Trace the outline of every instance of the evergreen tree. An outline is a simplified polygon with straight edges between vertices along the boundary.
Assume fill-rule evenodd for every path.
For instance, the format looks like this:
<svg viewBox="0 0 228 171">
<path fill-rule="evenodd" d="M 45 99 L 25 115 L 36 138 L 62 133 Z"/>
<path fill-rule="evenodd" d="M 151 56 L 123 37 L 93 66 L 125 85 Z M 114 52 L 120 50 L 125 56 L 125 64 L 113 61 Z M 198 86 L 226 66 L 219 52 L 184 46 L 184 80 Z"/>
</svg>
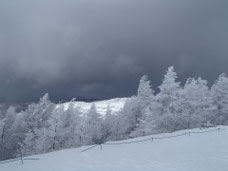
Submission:
<svg viewBox="0 0 228 171">
<path fill-rule="evenodd" d="M 217 124 L 228 124 L 228 78 L 225 74 L 221 74 L 218 79 L 214 84 L 211 89 L 213 100 L 215 105 L 217 109 L 215 113 L 214 123 Z"/>
<path fill-rule="evenodd" d="M 154 95 L 154 92 L 151 87 L 151 83 L 148 79 L 148 77 L 149 76 L 145 75 L 140 79 L 136 99 L 137 103 L 135 104 L 138 105 L 134 107 L 136 107 L 136 115 L 135 113 L 137 124 L 138 124 L 141 117 L 145 111 L 146 107 L 148 107 Z"/>
<path fill-rule="evenodd" d="M 46 94 L 40 99 L 39 103 L 35 104 L 30 104 L 25 112 L 23 112 L 23 117 L 26 124 L 27 133 L 25 134 L 25 138 L 23 142 L 21 143 L 20 144 L 21 148 L 20 148 L 23 155 L 27 155 L 35 153 L 36 154 L 37 153 L 36 146 L 37 145 L 35 145 L 39 136 L 37 133 L 41 130 L 48 127 L 49 126 L 48 121 L 48 120 L 51 115 L 51 114 L 55 107 L 55 104 L 50 101 L 49 98 L 48 94 Z"/>
<path fill-rule="evenodd" d="M 104 140 L 104 136 L 103 121 L 97 111 L 96 108 L 95 104 L 93 103 L 86 116 L 86 118 L 83 127 L 84 139 L 84 143 L 87 144 L 98 144 L 103 142 Z"/>
<path fill-rule="evenodd" d="M 17 114 L 14 107 L 10 106 L 8 110 L 6 112 L 5 118 L 2 120 L 1 125 L 1 130 L 0 149 L 0 159 L 6 159 L 16 157 L 17 150 L 18 148 L 18 144 L 17 144 L 19 140 L 18 134 L 20 130 L 18 129 L 19 127 L 18 123 L 19 121 L 17 118 Z"/>
<path fill-rule="evenodd" d="M 138 134 L 137 131 L 138 131 L 137 128 L 138 127 L 143 114 L 144 114 L 147 107 L 150 103 L 150 102 L 153 97 L 153 91 L 151 87 L 151 84 L 146 75 L 145 75 L 140 79 L 137 94 L 137 96 L 134 96 L 129 99 L 125 104 L 123 109 L 121 113 L 122 117 L 119 118 L 122 119 L 118 122 L 120 125 L 121 129 L 120 133 L 123 135 L 120 135 L 127 138 L 128 136 L 133 137 L 134 137 Z"/>
<path fill-rule="evenodd" d="M 176 72 L 174 71 L 174 67 L 172 66 L 170 67 L 169 67 L 165 75 L 161 85 L 159 86 L 160 92 L 157 96 L 158 101 L 161 105 L 160 114 L 162 122 L 161 123 L 160 128 L 162 128 L 164 132 L 166 131 L 171 132 L 169 131 L 174 131 L 178 129 L 178 124 L 176 118 L 176 117 L 178 110 L 179 104 L 178 104 L 180 96 L 180 89 L 181 91 L 180 83 L 178 82 L 176 82 L 177 76 Z"/>
<path fill-rule="evenodd" d="M 137 97 L 133 96 L 125 102 L 123 109 L 119 112 L 117 119 L 116 126 L 116 134 L 118 135 L 119 139 L 125 139 L 129 137 L 131 133 L 135 130 L 136 127 L 138 122 L 139 122 L 139 118 L 137 116 L 139 110 L 138 109 Z"/>
<path fill-rule="evenodd" d="M 178 115 L 177 117 L 181 124 L 181 128 L 179 129 L 187 129 L 191 128 L 200 127 L 207 122 L 210 122 L 210 119 L 214 109 L 213 107 L 211 95 L 209 89 L 207 85 L 207 81 L 200 78 L 196 79 L 192 78 L 194 79 L 188 79 L 186 83 L 182 92 L 182 97 L 180 102 L 181 110 L 179 117 Z"/>
<path fill-rule="evenodd" d="M 82 116 L 82 114 L 79 107 L 74 107 L 74 100 L 72 100 L 69 104 L 69 105 L 66 111 L 65 112 L 64 119 L 63 117 L 64 122 L 64 126 L 63 131 L 65 135 L 64 142 L 65 143 L 67 148 L 81 146 L 83 142 L 82 141 L 83 134 L 82 130 L 83 128 L 82 123 L 83 125 L 82 119 L 83 121 L 81 114 Z"/>
<path fill-rule="evenodd" d="M 144 113 L 143 113 L 139 123 L 135 131 L 134 132 L 134 136 L 136 137 L 141 136 L 150 135 L 154 133 L 160 133 L 159 123 L 161 122 L 160 117 L 160 111 L 161 107 L 157 100 L 155 96 L 154 95 L 151 99 L 150 104 L 145 108 Z"/>
<path fill-rule="evenodd" d="M 111 141 L 114 137 L 113 138 L 114 132 L 115 117 L 112 113 L 112 109 L 111 111 L 110 105 L 108 105 L 106 111 L 104 122 L 104 136 L 105 140 L 107 139 L 111 139 Z"/>
</svg>

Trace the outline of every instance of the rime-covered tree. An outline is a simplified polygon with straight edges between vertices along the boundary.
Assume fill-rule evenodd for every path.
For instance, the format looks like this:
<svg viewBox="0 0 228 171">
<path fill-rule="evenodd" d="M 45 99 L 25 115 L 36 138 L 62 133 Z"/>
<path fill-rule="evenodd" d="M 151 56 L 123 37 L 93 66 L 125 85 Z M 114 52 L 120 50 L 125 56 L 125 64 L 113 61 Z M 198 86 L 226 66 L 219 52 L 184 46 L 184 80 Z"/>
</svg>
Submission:
<svg viewBox="0 0 228 171">
<path fill-rule="evenodd" d="M 173 66 L 172 66 L 170 67 L 169 67 L 165 75 L 161 85 L 159 87 L 160 91 L 157 95 L 158 102 L 161 104 L 161 114 L 160 114 L 162 121 L 160 127 L 166 131 L 173 131 L 177 130 L 178 126 L 177 122 L 176 117 L 178 110 L 179 105 L 178 103 L 180 95 L 180 89 L 181 91 L 180 83 L 176 81 L 177 77 L 177 75 L 175 71 Z"/>
<path fill-rule="evenodd" d="M 179 121 L 181 126 L 180 129 L 182 129 L 200 127 L 204 124 L 208 122 L 209 123 L 212 117 L 211 117 L 213 113 L 214 108 L 212 98 L 209 89 L 207 85 L 207 81 L 200 78 L 196 79 L 192 78 L 194 79 L 188 79 L 185 84 L 184 88 L 182 92 L 182 96 L 180 99 L 180 112 L 177 118 Z"/>
<path fill-rule="evenodd" d="M 151 87 L 151 83 L 149 79 L 148 81 L 148 77 L 149 76 L 145 75 L 140 79 L 139 84 L 136 98 L 137 102 L 137 110 L 136 119 L 137 121 L 140 120 L 140 119 L 144 112 L 146 107 L 148 107 L 150 103 L 152 98 L 153 98 L 154 94 L 153 94 L 154 92 Z"/>
<path fill-rule="evenodd" d="M 55 107 L 55 104 L 50 101 L 48 93 L 47 93 L 41 98 L 40 99 L 39 103 L 33 103 L 29 105 L 26 111 L 24 111 L 24 114 L 23 114 L 28 127 L 30 130 L 35 127 L 35 128 L 39 128 L 45 126 L 50 115 Z"/>
<path fill-rule="evenodd" d="M 125 102 L 123 109 L 119 112 L 116 123 L 116 131 L 115 131 L 118 138 L 119 139 L 124 139 L 128 138 L 130 134 L 134 131 L 139 121 L 137 117 L 138 112 L 138 108 L 137 97 L 134 96 L 130 98 Z"/>
<path fill-rule="evenodd" d="M 18 117 L 14 107 L 11 106 L 6 112 L 5 118 L 2 120 L 1 125 L 0 131 L 1 136 L 0 141 L 0 157 L 1 159 L 5 159 L 9 158 L 16 157 L 17 153 L 18 145 L 17 143 L 19 142 L 21 133 L 18 131 L 21 131 L 20 127 L 19 127 L 21 123 L 19 123 L 20 121 Z"/>
<path fill-rule="evenodd" d="M 65 122 L 64 117 L 64 106 L 59 106 L 54 109 L 53 110 L 48 119 L 46 125 L 41 128 L 35 130 L 37 137 L 35 140 L 35 142 L 34 146 L 38 152 L 39 153 L 43 153 L 52 151 L 60 149 L 64 147 L 63 142 L 64 142 L 65 134 L 64 126 Z"/>
<path fill-rule="evenodd" d="M 157 100 L 155 96 L 154 96 L 150 98 L 152 99 L 151 100 L 147 107 L 145 109 L 140 119 L 140 121 L 138 125 L 137 126 L 136 130 L 133 132 L 135 137 L 149 135 L 155 133 L 160 133 L 161 129 L 160 127 L 159 129 L 159 123 L 161 122 L 160 117 L 160 111 L 161 107 Z"/>
<path fill-rule="evenodd" d="M 84 144 L 98 144 L 103 142 L 104 140 L 104 136 L 103 121 L 99 113 L 97 112 L 95 104 L 93 103 L 90 108 L 86 115 L 86 118 L 83 127 L 83 132 L 84 136 L 83 138 Z"/>
<path fill-rule="evenodd" d="M 120 140 L 126 138 L 127 136 L 125 130 L 126 132 L 126 128 L 124 124 L 125 120 L 125 118 L 123 118 L 123 115 L 122 110 L 118 112 L 114 115 L 113 114 L 109 115 L 105 118 L 104 129 L 106 125 L 108 128 L 109 126 L 108 130 L 109 132 L 108 136 L 106 136 L 107 134 L 106 129 L 104 134 L 105 136 L 105 140 Z"/>
<path fill-rule="evenodd" d="M 67 110 L 64 110 L 64 106 L 60 105 L 54 109 L 53 110 L 47 121 L 47 122 L 44 127 L 34 129 L 34 134 L 29 133 L 27 137 L 26 136 L 26 140 L 30 140 L 25 142 L 26 143 L 25 147 L 29 145 L 33 145 L 32 146 L 33 153 L 43 153 L 61 149 L 66 148 L 75 147 L 79 146 L 80 142 L 79 137 L 77 134 L 77 127 L 79 127 L 80 120 L 78 118 L 80 113 L 77 108 L 73 108 L 72 103 L 71 101 Z M 34 135 L 36 135 L 35 139 Z"/>
<path fill-rule="evenodd" d="M 137 94 L 137 96 L 134 96 L 129 99 L 125 104 L 123 109 L 121 113 L 122 117 L 120 117 L 121 121 L 120 119 L 119 123 L 121 127 L 121 132 L 122 136 L 127 138 L 128 135 L 130 135 L 130 137 L 135 137 L 136 134 L 139 134 L 135 132 L 137 127 L 138 127 L 140 120 L 147 107 L 150 103 L 150 102 L 153 97 L 153 91 L 151 87 L 151 84 L 146 75 L 145 75 L 140 79 Z"/>
<path fill-rule="evenodd" d="M 211 89 L 213 99 L 214 103 L 217 108 L 216 113 L 215 111 L 214 123 L 217 124 L 228 124 L 228 78 L 225 74 L 221 74 L 218 79 L 214 84 Z"/>
<path fill-rule="evenodd" d="M 151 97 L 151 95 L 152 97 L 154 92 L 151 87 L 151 83 L 150 80 L 149 80 L 147 75 L 143 75 L 145 76 L 142 76 L 139 82 L 138 90 L 137 91 L 137 97 L 138 101 L 142 104 L 141 105 L 142 108 L 148 106 L 149 102 L 150 104 Z"/>
<path fill-rule="evenodd" d="M 66 147 L 68 148 L 72 147 L 76 147 L 82 145 L 83 141 L 82 143 L 83 130 L 82 123 L 83 125 L 82 119 L 81 112 L 79 107 L 74 107 L 74 100 L 72 100 L 69 104 L 69 105 L 65 113 L 63 120 L 64 120 L 64 124 L 63 131 L 65 135 L 64 142 Z"/>
<path fill-rule="evenodd" d="M 39 103 L 35 104 L 35 103 L 29 105 L 26 111 L 23 112 L 24 122 L 25 120 L 27 132 L 25 135 L 25 138 L 23 142 L 21 144 L 20 142 L 21 150 L 22 154 L 25 155 L 36 153 L 37 153 L 35 143 L 36 143 L 36 139 L 39 138 L 39 135 L 37 134 L 41 128 L 43 129 L 48 127 L 48 120 L 51 115 L 51 114 L 55 107 L 55 104 L 50 101 L 49 98 L 48 94 L 46 94 L 40 99 Z"/>
<path fill-rule="evenodd" d="M 115 131 L 116 127 L 116 115 L 113 115 L 112 113 L 112 109 L 111 111 L 110 105 L 108 105 L 106 111 L 106 113 L 104 121 L 104 136 L 105 140 L 114 140 L 116 137 Z"/>
</svg>

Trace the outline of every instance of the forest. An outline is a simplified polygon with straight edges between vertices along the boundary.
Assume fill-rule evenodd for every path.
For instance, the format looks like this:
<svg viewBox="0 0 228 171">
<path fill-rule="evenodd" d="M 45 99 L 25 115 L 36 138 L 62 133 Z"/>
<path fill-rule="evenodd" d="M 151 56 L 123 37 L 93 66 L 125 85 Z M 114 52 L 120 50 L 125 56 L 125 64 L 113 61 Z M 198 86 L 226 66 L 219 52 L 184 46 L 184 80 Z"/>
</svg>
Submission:
<svg viewBox="0 0 228 171">
<path fill-rule="evenodd" d="M 70 102 L 69 106 L 66 110 L 63 105 L 56 104 L 50 100 L 48 94 L 45 94 L 38 103 L 29 104 L 25 110 L 17 111 L 12 105 L 4 112 L 0 113 L 0 160 L 3 160 L 23 156 L 45 153 L 62 149 L 79 147 L 84 145 L 101 144 L 108 141 L 114 141 L 149 135 L 193 128 L 210 127 L 228 124 L 228 78 L 225 74 L 221 74 L 211 87 L 208 86 L 208 81 L 201 78 L 190 78 L 183 84 L 177 81 L 178 78 L 173 66 L 169 67 L 164 76 L 158 92 L 154 91 L 150 81 L 145 74 L 140 80 L 136 95 L 129 98 L 126 102 L 122 110 L 116 114 L 112 114 L 110 107 L 108 106 L 105 117 L 102 117 L 97 111 L 94 103 L 86 114 L 82 114 L 79 107 L 74 106 L 74 99 Z"/>
</svg>

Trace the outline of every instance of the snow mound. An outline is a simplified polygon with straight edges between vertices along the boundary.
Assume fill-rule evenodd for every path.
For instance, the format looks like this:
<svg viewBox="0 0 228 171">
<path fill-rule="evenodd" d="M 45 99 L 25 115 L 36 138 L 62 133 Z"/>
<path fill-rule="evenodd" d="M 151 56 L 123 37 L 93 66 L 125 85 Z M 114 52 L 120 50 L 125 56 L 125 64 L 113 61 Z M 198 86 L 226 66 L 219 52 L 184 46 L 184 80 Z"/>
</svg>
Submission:
<svg viewBox="0 0 228 171">
<path fill-rule="evenodd" d="M 80 152 L 83 150 L 89 148 L 89 146 L 85 146 L 80 148 L 64 150 L 35 156 L 30 157 L 38 159 L 33 161 L 25 160 L 23 165 L 18 161 L 2 164 L 0 164 L 0 170 L 5 171 L 73 171 L 77 170 L 84 171 L 118 171 L 124 171 L 128 170 L 135 171 L 149 171 L 153 170 L 160 171 L 194 171 L 198 170 L 213 171 L 217 170 L 222 171 L 227 171 L 228 165 L 228 127 L 220 126 L 220 130 L 218 128 L 211 128 L 202 130 L 198 129 L 186 130 L 176 132 L 168 134 L 163 134 L 126 140 L 127 141 L 111 142 L 114 143 L 124 143 L 120 145 L 107 145 L 102 145 L 102 149 L 98 146 L 84 152 Z M 194 132 L 200 132 L 204 131 L 204 133 L 191 133 L 189 137 L 188 133 L 189 131 Z M 142 140 L 151 139 L 154 137 L 154 141 L 146 141 L 140 142 Z M 138 141 L 139 143 L 126 144 L 127 142 Z M 174 138 L 158 139 L 162 137 L 172 137 Z M 176 136 L 183 134 L 185 135 L 178 137 Z"/>
<path fill-rule="evenodd" d="M 78 101 L 74 102 L 74 108 L 79 107 L 82 112 L 82 113 L 86 113 L 90 108 L 93 103 L 94 103 L 97 109 L 98 113 L 102 114 L 100 115 L 105 115 L 108 105 L 109 105 L 112 112 L 114 114 L 120 111 L 123 107 L 128 98 L 117 98 L 113 99 L 100 101 L 90 102 L 86 102 Z M 67 102 L 60 105 L 64 105 L 64 109 L 67 110 L 68 107 L 70 102 Z"/>
</svg>

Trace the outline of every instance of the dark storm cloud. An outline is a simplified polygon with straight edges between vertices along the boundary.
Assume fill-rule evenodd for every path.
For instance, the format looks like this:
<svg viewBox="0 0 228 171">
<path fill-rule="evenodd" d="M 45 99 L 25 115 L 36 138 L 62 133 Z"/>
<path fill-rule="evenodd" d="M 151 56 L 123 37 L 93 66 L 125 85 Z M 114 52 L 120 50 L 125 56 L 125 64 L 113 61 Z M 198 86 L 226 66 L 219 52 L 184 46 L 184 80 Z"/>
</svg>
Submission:
<svg viewBox="0 0 228 171">
<path fill-rule="evenodd" d="M 201 76 L 212 81 L 222 72 L 227 72 L 228 52 L 228 20 L 227 1 L 201 0 L 154 0 L 150 1 L 144 0 L 64 0 L 42 0 L 38 1 L 24 0 L 0 0 L 0 102 L 24 102 L 36 100 L 45 92 L 50 92 L 52 99 L 57 101 L 61 99 L 68 99 L 79 96 L 91 98 L 107 98 L 134 95 L 138 80 L 143 73 L 149 75 L 155 88 L 160 83 L 163 75 L 168 66 L 174 65 L 182 81 L 188 77 Z"/>
</svg>

